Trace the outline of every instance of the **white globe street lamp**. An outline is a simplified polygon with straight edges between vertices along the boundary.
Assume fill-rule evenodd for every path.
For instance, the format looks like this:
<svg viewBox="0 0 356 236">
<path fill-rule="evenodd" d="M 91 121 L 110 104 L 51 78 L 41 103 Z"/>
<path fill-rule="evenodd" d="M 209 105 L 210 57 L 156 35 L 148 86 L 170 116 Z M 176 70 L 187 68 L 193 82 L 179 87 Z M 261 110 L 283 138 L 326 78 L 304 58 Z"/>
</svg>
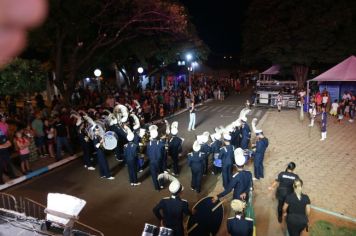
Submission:
<svg viewBox="0 0 356 236">
<path fill-rule="evenodd" d="M 186 56 L 187 61 L 190 61 L 192 58 L 192 54 L 188 53 Z"/>
<path fill-rule="evenodd" d="M 144 70 L 142 67 L 139 67 L 137 70 L 139 74 L 142 74 Z"/>
<path fill-rule="evenodd" d="M 95 69 L 94 71 L 94 75 L 97 77 L 101 76 L 102 73 L 100 69 Z"/>
</svg>

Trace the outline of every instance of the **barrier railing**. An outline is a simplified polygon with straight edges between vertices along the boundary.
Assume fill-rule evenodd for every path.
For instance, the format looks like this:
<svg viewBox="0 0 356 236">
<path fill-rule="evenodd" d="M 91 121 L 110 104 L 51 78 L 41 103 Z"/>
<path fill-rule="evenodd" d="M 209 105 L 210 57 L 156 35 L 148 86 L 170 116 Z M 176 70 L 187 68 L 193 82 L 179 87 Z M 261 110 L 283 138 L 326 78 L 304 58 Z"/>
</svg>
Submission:
<svg viewBox="0 0 356 236">
<path fill-rule="evenodd" d="M 46 220 L 46 214 L 44 211 L 46 208 L 46 206 L 31 199 L 24 197 L 20 197 L 18 200 L 12 195 L 4 193 L 0 193 L 0 208 L 4 208 L 4 209 L 18 212 L 23 213 L 27 216 L 35 218 L 41 220 Z M 77 230 L 85 232 L 88 234 L 98 236 L 105 236 L 102 232 L 79 221 L 74 222 L 73 230 Z"/>
<path fill-rule="evenodd" d="M 5 210 L 19 211 L 17 202 L 15 197 L 9 194 L 4 193 L 0 193 L 0 208 L 7 209 Z"/>
</svg>

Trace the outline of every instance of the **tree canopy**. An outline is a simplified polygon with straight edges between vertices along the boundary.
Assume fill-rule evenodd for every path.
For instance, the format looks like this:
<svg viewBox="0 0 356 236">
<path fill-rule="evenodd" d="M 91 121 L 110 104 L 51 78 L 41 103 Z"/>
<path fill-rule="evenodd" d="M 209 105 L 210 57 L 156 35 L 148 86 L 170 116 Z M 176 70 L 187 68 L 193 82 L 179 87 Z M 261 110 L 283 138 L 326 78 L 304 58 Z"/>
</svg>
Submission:
<svg viewBox="0 0 356 236">
<path fill-rule="evenodd" d="M 106 63 L 110 60 L 123 62 L 135 54 L 141 58 L 163 57 L 168 45 L 190 36 L 188 28 L 189 21 L 184 7 L 176 2 L 164 0 L 89 0 L 85 1 L 51 0 L 50 5 L 50 14 L 44 26 L 34 32 L 31 36 L 29 51 L 33 50 L 42 55 L 44 60 L 50 61 L 56 76 L 55 83 L 62 93 L 66 93 L 64 83 L 69 90 L 74 87 L 76 80 L 93 68 L 96 63 Z"/>
<path fill-rule="evenodd" d="M 44 90 L 46 86 L 46 73 L 39 61 L 34 60 L 16 59 L 12 61 L 12 63 L 8 65 L 0 71 L 0 94 L 7 95 L 16 95 L 24 93 L 29 93 L 40 92 Z"/>
</svg>

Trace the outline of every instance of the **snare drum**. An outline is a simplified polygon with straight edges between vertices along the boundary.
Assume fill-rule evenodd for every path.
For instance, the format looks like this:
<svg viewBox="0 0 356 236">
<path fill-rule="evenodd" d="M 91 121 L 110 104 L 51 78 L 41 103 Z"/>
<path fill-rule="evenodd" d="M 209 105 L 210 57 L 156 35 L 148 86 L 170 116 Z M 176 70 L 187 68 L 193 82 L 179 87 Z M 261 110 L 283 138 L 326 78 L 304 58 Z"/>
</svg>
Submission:
<svg viewBox="0 0 356 236">
<path fill-rule="evenodd" d="M 157 227 L 154 225 L 153 225 L 146 223 L 144 229 L 143 233 L 142 231 L 142 236 L 152 236 L 156 235 L 157 231 L 158 231 L 158 227 Z"/>
<path fill-rule="evenodd" d="M 117 144 L 118 138 L 115 132 L 111 131 L 108 131 L 104 134 L 103 139 L 103 147 L 107 150 L 112 150 L 116 148 Z"/>
<path fill-rule="evenodd" d="M 173 236 L 173 230 L 169 228 L 161 227 L 160 228 L 158 236 Z"/>
</svg>

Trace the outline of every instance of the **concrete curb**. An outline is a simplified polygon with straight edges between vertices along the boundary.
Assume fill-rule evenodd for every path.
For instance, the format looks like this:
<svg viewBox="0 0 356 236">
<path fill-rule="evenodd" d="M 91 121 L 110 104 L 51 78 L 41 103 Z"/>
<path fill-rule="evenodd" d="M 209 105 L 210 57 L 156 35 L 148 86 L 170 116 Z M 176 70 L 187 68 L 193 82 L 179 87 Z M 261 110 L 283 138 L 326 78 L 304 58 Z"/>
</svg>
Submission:
<svg viewBox="0 0 356 236">
<path fill-rule="evenodd" d="M 8 188 L 25 181 L 32 178 L 36 176 L 38 176 L 49 171 L 67 163 L 78 158 L 82 156 L 82 152 L 80 152 L 78 153 L 63 159 L 57 162 L 55 162 L 49 165 L 36 170 L 26 175 L 22 176 L 21 176 L 6 183 L 2 185 L 0 185 L 0 190 L 4 190 L 4 189 Z"/>
</svg>

